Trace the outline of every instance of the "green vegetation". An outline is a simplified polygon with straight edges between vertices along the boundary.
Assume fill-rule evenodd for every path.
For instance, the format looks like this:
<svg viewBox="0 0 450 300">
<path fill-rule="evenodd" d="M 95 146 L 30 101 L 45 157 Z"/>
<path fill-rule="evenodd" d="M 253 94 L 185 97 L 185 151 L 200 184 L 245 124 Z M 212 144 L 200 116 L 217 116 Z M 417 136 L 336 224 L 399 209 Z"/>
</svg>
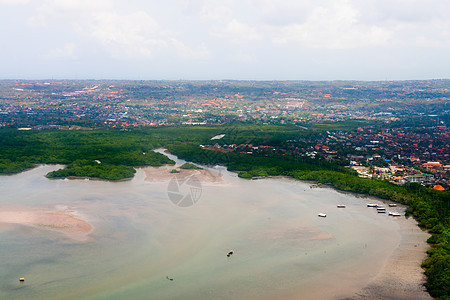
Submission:
<svg viewBox="0 0 450 300">
<path fill-rule="evenodd" d="M 156 138 L 151 138 L 142 134 L 112 131 L 37 131 L 21 132 L 14 130 L 0 130 L 0 173 L 16 173 L 32 167 L 36 164 L 67 164 L 66 168 L 48 173 L 47 178 L 78 177 L 88 177 L 109 180 L 118 180 L 133 177 L 135 171 L 133 167 L 138 166 L 160 166 L 164 164 L 174 164 L 174 162 L 162 154 L 150 150 L 161 145 Z"/>
<path fill-rule="evenodd" d="M 129 166 L 124 165 L 100 164 L 94 161 L 84 160 L 76 160 L 67 166 L 66 168 L 51 172 L 46 175 L 47 178 L 54 178 L 77 177 L 83 177 L 96 178 L 108 180 L 118 180 L 133 177 L 135 172 L 136 172 L 134 168 Z"/>
<path fill-rule="evenodd" d="M 191 163 L 185 163 L 179 167 L 181 168 L 179 169 L 202 169 L 202 168 L 195 165 Z"/>
<path fill-rule="evenodd" d="M 174 169 L 169 172 L 171 173 L 180 173 L 180 171 L 176 169 Z"/>
</svg>

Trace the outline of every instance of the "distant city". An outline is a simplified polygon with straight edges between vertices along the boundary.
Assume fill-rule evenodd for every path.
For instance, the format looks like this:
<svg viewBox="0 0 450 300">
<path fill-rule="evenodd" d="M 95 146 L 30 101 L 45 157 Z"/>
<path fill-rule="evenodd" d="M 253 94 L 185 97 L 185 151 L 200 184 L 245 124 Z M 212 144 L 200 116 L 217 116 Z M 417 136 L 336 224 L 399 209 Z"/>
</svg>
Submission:
<svg viewBox="0 0 450 300">
<path fill-rule="evenodd" d="M 218 141 L 204 146 L 216 151 L 239 151 L 248 152 L 277 151 L 342 162 L 355 169 L 361 176 L 384 179 L 400 184 L 410 181 L 436 186 L 436 189 L 448 189 L 450 169 L 450 132 L 448 128 L 450 104 L 450 80 L 375 82 L 345 81 L 318 82 L 308 81 L 69 81 L 32 81 L 6 80 L 0 82 L 0 127 L 24 130 L 89 130 L 108 127 L 125 130 L 138 127 L 183 126 L 208 126 L 230 124 L 234 122 L 266 125 L 295 126 L 300 130 L 314 130 L 308 138 L 304 136 L 276 145 L 222 144 Z"/>
</svg>

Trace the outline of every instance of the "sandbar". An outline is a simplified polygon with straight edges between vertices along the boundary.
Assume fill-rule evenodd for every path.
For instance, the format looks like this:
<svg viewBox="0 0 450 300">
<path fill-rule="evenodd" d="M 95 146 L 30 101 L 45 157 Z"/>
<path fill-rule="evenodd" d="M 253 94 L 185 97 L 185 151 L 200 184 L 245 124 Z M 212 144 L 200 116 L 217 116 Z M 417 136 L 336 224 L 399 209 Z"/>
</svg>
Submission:
<svg viewBox="0 0 450 300">
<path fill-rule="evenodd" d="M 206 169 L 181 169 L 176 167 L 170 166 L 163 166 L 161 167 L 153 167 L 143 168 L 146 176 L 145 181 L 156 182 L 165 182 L 170 180 L 175 177 L 181 179 L 193 176 L 197 178 L 202 184 L 221 184 L 225 183 L 222 172 Z M 180 173 L 171 173 L 174 169 Z"/>
<path fill-rule="evenodd" d="M 93 229 L 92 225 L 76 216 L 77 212 L 72 210 L 55 211 L 13 210 L 8 210 L 0 209 L 0 223 L 17 224 L 36 227 L 65 234 L 65 235 L 74 240 L 79 241 L 88 241 L 88 235 Z"/>
</svg>

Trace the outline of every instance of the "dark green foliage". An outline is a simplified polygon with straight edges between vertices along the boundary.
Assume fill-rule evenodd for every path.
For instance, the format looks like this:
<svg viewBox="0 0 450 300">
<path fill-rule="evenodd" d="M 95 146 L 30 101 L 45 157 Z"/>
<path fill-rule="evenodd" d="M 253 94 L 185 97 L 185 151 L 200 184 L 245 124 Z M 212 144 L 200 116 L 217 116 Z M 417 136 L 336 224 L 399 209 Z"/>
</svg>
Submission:
<svg viewBox="0 0 450 300">
<path fill-rule="evenodd" d="M 51 172 L 47 174 L 47 178 L 53 178 L 76 177 L 83 177 L 96 178 L 108 180 L 118 180 L 133 177 L 136 171 L 133 167 L 122 165 L 114 165 L 101 163 L 99 164 L 94 161 L 82 160 L 77 160 L 67 166 L 66 168 Z"/>
<path fill-rule="evenodd" d="M 175 164 L 167 156 L 150 150 L 161 145 L 163 138 L 159 136 L 153 136 L 137 132 L 133 133 L 112 130 L 94 131 L 31 131 L 27 132 L 12 130 L 0 130 L 0 173 L 16 173 L 40 163 L 51 164 L 67 164 L 68 166 L 64 169 L 49 173 L 47 177 L 51 178 L 60 177 L 89 177 L 110 180 L 116 180 L 133 177 L 135 171 L 132 166 L 160 166 L 164 164 Z"/>
<path fill-rule="evenodd" d="M 181 168 L 179 169 L 202 169 L 202 168 L 195 165 L 191 163 L 185 163 L 179 167 Z"/>
</svg>

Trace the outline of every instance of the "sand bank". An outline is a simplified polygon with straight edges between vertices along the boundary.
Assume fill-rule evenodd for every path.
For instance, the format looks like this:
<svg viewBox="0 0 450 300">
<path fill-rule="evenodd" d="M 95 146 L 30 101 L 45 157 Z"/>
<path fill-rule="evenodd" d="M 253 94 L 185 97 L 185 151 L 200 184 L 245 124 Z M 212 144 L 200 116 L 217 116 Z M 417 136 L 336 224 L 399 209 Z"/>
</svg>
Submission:
<svg viewBox="0 0 450 300">
<path fill-rule="evenodd" d="M 145 174 L 146 176 L 145 181 L 156 182 L 167 182 L 176 176 L 177 178 L 181 179 L 189 177 L 194 176 L 203 184 L 221 184 L 225 183 L 223 176 L 219 171 L 210 170 L 206 169 L 182 169 L 172 166 L 164 166 L 160 167 L 149 167 L 144 169 Z M 174 169 L 180 172 L 178 173 L 170 173 Z"/>
<path fill-rule="evenodd" d="M 88 234 L 92 231 L 93 227 L 87 222 L 80 219 L 76 216 L 76 211 L 71 210 L 55 211 L 43 211 L 21 210 L 10 210 L 0 209 L 0 223 L 18 224 L 23 225 L 32 226 L 65 234 L 70 238 L 77 241 L 88 241 Z"/>
</svg>

